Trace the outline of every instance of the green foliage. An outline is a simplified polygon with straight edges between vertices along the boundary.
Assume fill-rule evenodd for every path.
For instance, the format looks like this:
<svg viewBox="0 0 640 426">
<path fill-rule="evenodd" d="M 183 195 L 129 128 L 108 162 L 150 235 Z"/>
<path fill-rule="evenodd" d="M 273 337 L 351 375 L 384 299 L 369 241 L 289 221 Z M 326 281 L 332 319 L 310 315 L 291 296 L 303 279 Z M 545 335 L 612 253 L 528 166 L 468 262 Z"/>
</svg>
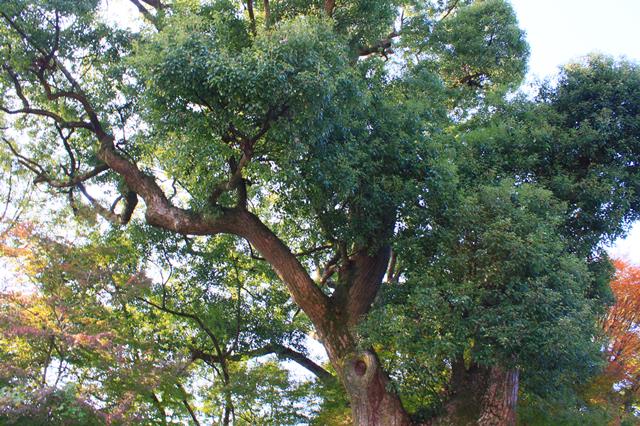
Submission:
<svg viewBox="0 0 640 426">
<path fill-rule="evenodd" d="M 569 392 L 555 394 L 553 398 L 543 399 L 535 395 L 525 393 L 522 397 L 518 412 L 518 420 L 519 424 L 530 426 L 542 426 L 551 424 L 555 425 L 572 426 L 588 425 L 593 426 L 608 424 L 615 414 L 596 407 L 587 407 L 584 402 L 579 399 L 573 394 Z"/>
<path fill-rule="evenodd" d="M 73 385 L 69 385 L 59 390 L 43 390 L 35 392 L 15 386 L 10 389 L 4 388 L 0 389 L 0 403 L 3 407 L 0 413 L 0 423 L 4 425 L 25 425 L 44 426 L 48 425 L 91 426 L 104 424 L 104 418 L 98 415 L 90 405 L 77 399 L 76 392 Z"/>
<path fill-rule="evenodd" d="M 35 285 L 34 294 L 4 293 L 0 296 L 0 414 L 15 423 L 44 424 L 159 424 L 170 418 L 178 421 L 189 417 L 182 401 L 196 396 L 205 402 L 194 408 L 198 414 L 222 418 L 226 395 L 230 396 L 239 423 L 252 424 L 263 418 L 268 423 L 295 424 L 303 418 L 299 407 L 309 405 L 309 382 L 294 382 L 277 362 L 256 363 L 251 352 L 270 344 L 281 344 L 304 352 L 303 339 L 309 325 L 304 317 L 292 318 L 294 308 L 285 292 L 278 286 L 265 287 L 264 283 L 274 279 L 271 271 L 259 265 L 248 266 L 249 257 L 232 262 L 222 255 L 234 246 L 233 238 L 222 237 L 204 247 L 168 239 L 161 233 L 151 246 L 148 238 L 138 242 L 120 231 L 113 231 L 102 237 L 94 236 L 73 246 L 26 233 L 19 236 L 30 245 L 17 251 L 3 245 L 5 255 L 16 256 Z M 226 351 L 230 359 L 223 376 L 216 364 L 202 362 L 195 354 L 215 352 L 211 338 Z M 172 271 L 172 280 L 153 281 L 141 271 L 146 261 L 163 261 Z M 190 252 L 201 249 L 198 262 L 180 265 L 181 251 Z M 94 400 L 105 401 L 106 405 L 96 408 Z M 160 252 L 165 260 L 153 258 Z"/>
<path fill-rule="evenodd" d="M 309 404 L 308 394 L 309 390 L 308 384 L 298 384 L 290 377 L 289 373 L 274 362 L 268 362 L 251 367 L 240 366 L 239 370 L 233 373 L 234 380 L 232 384 L 233 393 L 241 397 L 236 405 L 238 424 L 248 425 L 265 424 L 298 424 L 308 419 L 301 412 L 300 407 Z"/>
<path fill-rule="evenodd" d="M 436 232 L 440 235 L 421 241 L 426 245 L 439 244 L 424 250 L 413 243 L 411 261 L 405 281 L 384 291 L 378 307 L 370 314 L 362 332 L 389 350 L 387 361 L 392 371 L 399 371 L 400 392 L 406 395 L 407 404 L 417 408 L 437 404 L 442 397 L 448 377 L 446 361 L 449 357 L 462 356 L 484 365 L 506 365 L 520 368 L 528 389 L 544 393 L 564 384 L 571 384 L 595 371 L 598 366 L 600 343 L 592 339 L 597 333 L 595 317 L 603 300 L 589 298 L 593 277 L 584 261 L 566 252 L 560 233 L 564 205 L 555 200 L 550 192 L 530 184 L 514 185 L 513 181 L 504 181 L 498 186 L 482 186 L 463 198 L 453 210 L 449 227 Z M 430 383 L 421 393 L 415 392 L 415 381 Z M 434 249 L 435 257 L 425 258 L 424 253 Z"/>
<path fill-rule="evenodd" d="M 573 250 L 583 255 L 592 251 L 602 239 L 612 239 L 624 233 L 625 225 L 638 218 L 638 190 L 637 155 L 639 143 L 637 131 L 640 78 L 637 66 L 627 62 L 616 62 L 607 58 L 594 56 L 586 59 L 584 63 L 567 66 L 555 87 L 543 86 L 537 100 L 516 100 L 489 116 L 481 116 L 461 136 L 466 158 L 461 162 L 462 174 L 471 181 L 488 179 L 494 181 L 509 176 L 517 176 L 521 181 L 537 182 L 552 191 L 555 196 L 567 203 L 565 231 Z"/>
<path fill-rule="evenodd" d="M 515 13 L 509 4 L 501 0 L 490 0 L 473 3 L 459 10 L 455 15 L 436 26 L 428 42 L 440 60 L 438 66 L 439 72 L 448 85 L 453 87 L 464 86 L 475 88 L 495 87 L 505 89 L 517 86 L 525 72 L 526 63 L 521 59 L 528 56 L 528 49 L 523 32 L 518 26 Z"/>
<path fill-rule="evenodd" d="M 146 1 L 144 21 L 122 30 L 104 20 L 100 1 L 6 0 L 0 3 L 0 99 L 3 171 L 14 172 L 11 157 L 50 186 L 51 200 L 62 194 L 81 221 L 76 242 L 63 241 L 44 229 L 39 236 L 4 233 L 3 253 L 29 265 L 21 272 L 34 282 L 34 294 L 3 294 L 0 306 L 0 366 L 14 363 L 15 369 L 1 370 L 1 391 L 11 410 L 28 406 L 34 423 L 45 410 L 65 421 L 155 424 L 189 421 L 192 415 L 217 423 L 340 424 L 348 410 L 344 391 L 332 382 L 297 382 L 276 360 L 293 351 L 303 358 L 312 325 L 280 280 L 291 265 L 305 268 L 327 296 L 336 317 L 355 280 L 351 269 L 357 257 L 393 245 L 394 255 L 389 271 L 373 309 L 356 328 L 361 348 L 374 347 L 408 410 L 427 421 L 449 398 L 453 362 L 520 369 L 527 403 L 522 420 L 530 423 L 552 394 L 565 401 L 546 410 L 560 418 L 596 419 L 601 413 L 580 413 L 570 388 L 598 369 L 601 340 L 594 321 L 612 299 L 607 286 L 612 269 L 599 244 L 623 234 L 626 226 L 640 214 L 639 145 L 640 72 L 635 64 L 595 56 L 565 68 L 556 84 L 543 84 L 536 97 L 510 96 L 524 76 L 528 49 L 512 8 L 506 1 L 389 0 L 333 2 L 291 0 L 247 3 L 234 0 L 167 0 L 159 10 Z M 287 246 L 293 254 L 277 275 L 246 239 L 205 226 L 186 236 L 144 224 L 140 213 L 125 217 L 133 189 L 146 204 L 148 220 L 164 215 L 166 229 L 176 229 L 177 216 L 209 225 L 224 217 L 259 218 L 270 242 Z M 225 228 L 241 236 L 244 221 Z M 119 224 L 109 229 L 94 212 Z M 30 245 L 26 253 L 17 242 L 23 237 Z M 61 380 L 48 378 L 56 368 Z"/>
</svg>

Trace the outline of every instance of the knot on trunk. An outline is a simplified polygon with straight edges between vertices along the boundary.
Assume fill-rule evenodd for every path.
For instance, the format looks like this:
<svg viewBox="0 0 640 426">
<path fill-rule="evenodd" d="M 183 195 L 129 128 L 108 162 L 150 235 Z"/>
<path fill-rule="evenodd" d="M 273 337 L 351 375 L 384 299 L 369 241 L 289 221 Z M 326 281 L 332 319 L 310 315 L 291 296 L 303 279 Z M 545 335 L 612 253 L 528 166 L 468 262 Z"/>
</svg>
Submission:
<svg viewBox="0 0 640 426">
<path fill-rule="evenodd" d="M 371 382 L 377 370 L 377 358 L 372 352 L 367 350 L 353 355 L 347 358 L 345 364 L 345 372 L 349 383 L 357 387 L 361 387 Z"/>
</svg>

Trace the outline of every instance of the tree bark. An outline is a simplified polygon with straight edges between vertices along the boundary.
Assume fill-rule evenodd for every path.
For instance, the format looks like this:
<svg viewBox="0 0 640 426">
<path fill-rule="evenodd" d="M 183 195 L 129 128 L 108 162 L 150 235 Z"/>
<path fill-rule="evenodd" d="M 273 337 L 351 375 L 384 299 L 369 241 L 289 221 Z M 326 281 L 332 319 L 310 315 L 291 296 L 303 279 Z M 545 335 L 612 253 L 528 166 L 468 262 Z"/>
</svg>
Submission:
<svg viewBox="0 0 640 426">
<path fill-rule="evenodd" d="M 509 370 L 494 366 L 489 369 L 489 374 L 487 387 L 482 399 L 480 415 L 478 421 L 478 425 L 487 426 L 511 426 L 516 424 L 516 411 L 519 382 L 519 373 L 517 369 L 511 369 Z"/>
<path fill-rule="evenodd" d="M 232 231 L 248 239 L 272 266 L 289 290 L 294 300 L 310 318 L 323 343 L 332 364 L 350 399 L 354 425 L 362 426 L 407 426 L 411 424 L 410 417 L 404 409 L 398 396 L 389 387 L 389 379 L 372 350 L 359 351 L 352 329 L 368 311 L 376 296 L 387 268 L 390 250 L 386 245 L 370 256 L 366 250 L 362 250 L 351 257 L 340 274 L 345 277 L 332 297 L 325 296 L 290 250 L 254 215 L 248 212 L 234 213 L 240 227 L 236 229 L 236 224 L 231 225 Z"/>
<path fill-rule="evenodd" d="M 408 426 L 412 424 L 411 419 L 403 407 L 399 398 L 389 387 L 390 382 L 373 350 L 358 350 L 353 337 L 347 327 L 346 322 L 336 318 L 330 325 L 330 329 L 320 331 L 324 337 L 323 342 L 331 362 L 350 399 L 353 424 L 359 426 Z"/>
<path fill-rule="evenodd" d="M 516 422 L 516 412 L 519 383 L 519 371 L 515 369 L 508 369 L 497 366 L 486 367 L 473 364 L 467 369 L 462 360 L 458 360 L 452 365 L 451 398 L 445 407 L 445 414 L 431 423 L 435 425 L 469 425 L 492 426 L 514 426 Z"/>
<path fill-rule="evenodd" d="M 386 271 L 390 253 L 389 247 L 383 246 L 370 255 L 366 249 L 352 255 L 339 272 L 340 276 L 338 287 L 328 301 L 326 321 L 314 324 L 321 338 L 330 360 L 350 399 L 353 424 L 360 426 L 407 426 L 412 424 L 410 417 L 402 405 L 398 396 L 390 387 L 390 380 L 372 349 L 362 350 L 357 345 L 353 329 L 369 310 L 377 294 Z"/>
</svg>

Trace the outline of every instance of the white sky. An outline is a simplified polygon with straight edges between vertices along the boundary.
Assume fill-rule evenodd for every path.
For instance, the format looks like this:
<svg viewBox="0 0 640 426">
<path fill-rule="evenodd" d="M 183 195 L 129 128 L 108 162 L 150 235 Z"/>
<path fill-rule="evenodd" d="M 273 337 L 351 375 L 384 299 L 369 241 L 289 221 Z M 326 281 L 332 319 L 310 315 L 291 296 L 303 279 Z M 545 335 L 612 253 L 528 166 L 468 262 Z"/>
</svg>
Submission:
<svg viewBox="0 0 640 426">
<path fill-rule="evenodd" d="M 511 2 L 518 16 L 521 26 L 526 32 L 531 51 L 529 67 L 529 79 L 548 77 L 556 73 L 557 67 L 579 57 L 595 52 L 617 56 L 624 56 L 628 59 L 640 62 L 640 0 L 512 0 Z M 611 255 L 625 258 L 640 265 L 640 222 L 636 222 L 625 240 L 618 240 L 609 251 Z"/>
<path fill-rule="evenodd" d="M 619 56 L 623 55 L 631 59 L 640 60 L 640 0 L 510 0 L 520 20 L 520 25 L 526 32 L 531 49 L 530 74 L 539 77 L 545 77 L 555 72 L 557 66 L 565 63 L 576 57 L 583 56 L 591 52 L 597 52 Z"/>
</svg>

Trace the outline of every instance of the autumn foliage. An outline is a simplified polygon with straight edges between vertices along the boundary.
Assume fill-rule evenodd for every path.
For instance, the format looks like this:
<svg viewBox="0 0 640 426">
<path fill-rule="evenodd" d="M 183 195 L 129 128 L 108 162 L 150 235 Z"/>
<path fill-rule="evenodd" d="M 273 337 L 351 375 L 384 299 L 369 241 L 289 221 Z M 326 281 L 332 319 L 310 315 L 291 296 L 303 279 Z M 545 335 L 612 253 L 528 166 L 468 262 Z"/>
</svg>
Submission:
<svg viewBox="0 0 640 426">
<path fill-rule="evenodd" d="M 602 321 L 603 330 L 607 336 L 608 342 L 604 349 L 605 358 L 607 362 L 602 373 L 592 381 L 587 391 L 587 399 L 593 404 L 606 407 L 616 412 L 619 419 L 631 415 L 640 395 L 640 267 L 623 260 L 618 259 L 613 261 L 616 271 L 614 278 L 611 283 L 611 288 L 615 296 L 615 304 L 611 307 Z"/>
</svg>

